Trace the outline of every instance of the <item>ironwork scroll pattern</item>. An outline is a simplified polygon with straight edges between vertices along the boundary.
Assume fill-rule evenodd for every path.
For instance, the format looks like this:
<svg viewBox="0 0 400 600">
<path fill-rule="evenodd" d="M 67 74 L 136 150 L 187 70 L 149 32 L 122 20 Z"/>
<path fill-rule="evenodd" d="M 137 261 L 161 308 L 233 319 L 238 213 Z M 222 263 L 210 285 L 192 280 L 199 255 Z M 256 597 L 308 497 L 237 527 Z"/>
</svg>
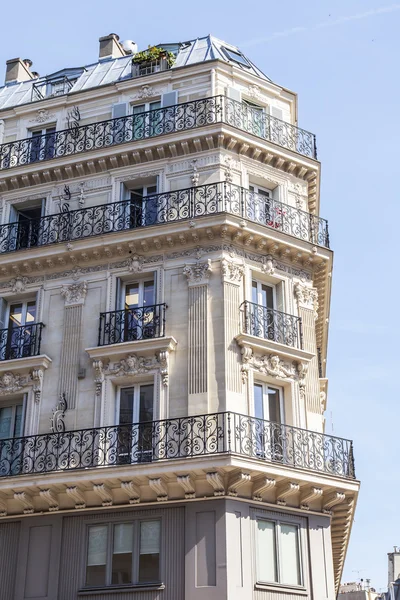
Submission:
<svg viewBox="0 0 400 600">
<path fill-rule="evenodd" d="M 26 325 L 0 330 L 0 360 L 9 360 L 40 355 L 40 351 L 43 323 L 36 323 L 34 324 Z"/>
<path fill-rule="evenodd" d="M 27 474 L 123 465 L 230 453 L 271 463 L 278 463 L 292 467 L 327 473 L 352 479 L 355 478 L 352 441 L 235 413 L 227 412 L 141 423 L 44 434 L 28 437 L 0 440 L 0 477 Z"/>
<path fill-rule="evenodd" d="M 241 304 L 242 329 L 244 333 L 256 336 L 289 346 L 301 349 L 303 345 L 301 318 L 289 314 L 247 301 Z"/>
<path fill-rule="evenodd" d="M 159 304 L 108 312 L 100 314 L 100 320 L 98 346 L 101 346 L 137 340 L 157 338 L 164 336 L 165 326 L 165 304 Z"/>
</svg>

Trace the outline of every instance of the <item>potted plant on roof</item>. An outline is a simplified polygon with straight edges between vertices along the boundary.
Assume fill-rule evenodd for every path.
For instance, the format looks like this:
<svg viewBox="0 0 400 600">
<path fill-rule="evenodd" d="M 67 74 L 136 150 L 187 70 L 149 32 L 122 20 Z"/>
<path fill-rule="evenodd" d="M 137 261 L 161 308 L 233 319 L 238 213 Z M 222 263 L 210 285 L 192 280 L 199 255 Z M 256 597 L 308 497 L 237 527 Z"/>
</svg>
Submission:
<svg viewBox="0 0 400 600">
<path fill-rule="evenodd" d="M 172 52 L 168 51 L 161 47 L 155 46 L 149 46 L 147 50 L 142 51 L 135 54 L 132 60 L 133 65 L 137 65 L 139 69 L 139 72 L 150 73 L 160 70 L 164 70 L 172 67 L 175 61 L 175 56 Z M 153 68 L 159 66 L 159 68 Z"/>
</svg>

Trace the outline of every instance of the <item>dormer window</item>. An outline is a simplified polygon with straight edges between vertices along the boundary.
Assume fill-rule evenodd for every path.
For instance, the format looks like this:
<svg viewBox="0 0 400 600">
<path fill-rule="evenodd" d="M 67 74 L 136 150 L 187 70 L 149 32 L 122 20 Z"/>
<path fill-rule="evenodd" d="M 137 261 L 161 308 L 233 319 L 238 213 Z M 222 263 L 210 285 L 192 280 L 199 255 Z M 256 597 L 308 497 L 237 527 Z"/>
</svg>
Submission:
<svg viewBox="0 0 400 600">
<path fill-rule="evenodd" d="M 57 79 L 51 80 L 47 82 L 46 91 L 46 97 L 53 96 L 57 96 L 67 94 L 71 89 L 76 80 L 72 81 L 66 77 L 62 77 Z"/>
<path fill-rule="evenodd" d="M 236 51 L 223 47 L 223 50 L 228 59 L 239 64 L 248 68 L 252 67 L 251 66 L 247 59 L 240 53 Z"/>
</svg>

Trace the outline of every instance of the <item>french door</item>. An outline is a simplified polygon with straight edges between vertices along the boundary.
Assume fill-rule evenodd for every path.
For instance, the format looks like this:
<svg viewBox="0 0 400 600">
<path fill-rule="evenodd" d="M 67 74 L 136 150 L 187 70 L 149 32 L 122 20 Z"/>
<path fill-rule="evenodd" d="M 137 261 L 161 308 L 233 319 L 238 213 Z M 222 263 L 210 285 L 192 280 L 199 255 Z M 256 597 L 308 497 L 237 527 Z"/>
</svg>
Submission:
<svg viewBox="0 0 400 600">
<path fill-rule="evenodd" d="M 124 287 L 123 302 L 124 313 L 123 334 L 123 341 L 129 341 L 154 338 L 157 332 L 156 330 L 159 326 L 155 309 L 155 287 L 154 280 L 144 280 L 131 283 L 126 283 Z"/>
<path fill-rule="evenodd" d="M 276 460 L 281 462 L 283 458 L 285 442 L 283 433 L 284 411 L 283 392 L 281 388 L 262 383 L 254 383 L 254 414 L 256 419 L 254 427 L 255 443 L 257 455 L 262 456 L 268 460 Z"/>
<path fill-rule="evenodd" d="M 276 304 L 276 294 L 275 287 L 270 285 L 265 284 L 258 281 L 252 281 L 252 308 L 250 309 L 249 322 L 251 334 L 271 340 L 275 340 L 276 330 L 275 332 L 274 312 Z"/>
<path fill-rule="evenodd" d="M 247 208 L 247 217 L 263 225 L 274 226 L 274 218 L 272 200 L 272 191 L 255 185 L 249 185 L 249 200 Z"/>
<path fill-rule="evenodd" d="M 32 350 L 36 340 L 36 330 L 34 326 L 36 322 L 36 300 L 9 304 L 8 316 L 7 341 L 4 350 L 5 355 L 3 360 L 27 357 L 32 355 Z"/>
<path fill-rule="evenodd" d="M 119 398 L 118 415 L 117 415 L 119 427 L 118 432 L 118 464 L 128 464 L 140 462 L 147 462 L 151 461 L 155 450 L 153 447 L 153 418 L 154 388 L 154 384 L 138 384 L 131 387 L 120 389 Z"/>
<path fill-rule="evenodd" d="M 161 109 L 161 102 L 157 101 L 140 105 L 135 105 L 132 107 L 133 121 L 133 139 L 136 140 L 154 136 L 162 133 L 162 117 L 163 111 L 157 109 Z"/>
<path fill-rule="evenodd" d="M 56 127 L 47 127 L 49 128 L 32 131 L 31 134 L 32 141 L 30 145 L 30 151 L 29 162 L 35 162 L 50 159 L 54 157 L 55 149 L 55 137 Z"/>
<path fill-rule="evenodd" d="M 131 190 L 130 194 L 129 217 L 129 228 L 134 228 L 154 224 L 158 222 L 157 213 L 157 185 L 150 185 Z"/>
<path fill-rule="evenodd" d="M 22 440 L 18 439 L 23 435 L 24 411 L 24 406 L 22 402 L 18 401 L 13 404 L 5 406 L 0 406 L 0 469 L 4 475 L 12 475 L 20 473 L 23 462 L 23 451 L 24 447 Z"/>
</svg>

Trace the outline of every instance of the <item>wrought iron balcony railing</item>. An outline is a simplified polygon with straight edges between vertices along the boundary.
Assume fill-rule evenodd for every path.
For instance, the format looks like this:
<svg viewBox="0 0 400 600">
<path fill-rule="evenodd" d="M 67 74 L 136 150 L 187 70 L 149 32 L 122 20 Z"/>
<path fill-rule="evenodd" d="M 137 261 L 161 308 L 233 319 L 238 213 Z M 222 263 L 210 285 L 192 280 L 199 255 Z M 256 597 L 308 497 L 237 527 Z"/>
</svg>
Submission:
<svg viewBox="0 0 400 600">
<path fill-rule="evenodd" d="M 9 360 L 35 356 L 39 355 L 40 351 L 43 323 L 34 323 L 0 330 L 0 360 Z"/>
<path fill-rule="evenodd" d="M 226 412 L 134 424 L 43 434 L 34 436 L 0 440 L 0 477 L 102 467 L 114 467 L 122 465 L 226 454 L 233 454 L 270 463 L 278 463 L 296 469 L 298 468 L 353 479 L 355 475 L 352 441 L 231 412 Z"/>
<path fill-rule="evenodd" d="M 247 105 L 220 95 L 126 116 L 81 126 L 43 135 L 5 143 L 0 146 L 0 170 L 9 168 L 105 148 L 129 142 L 133 142 L 181 131 L 189 130 L 217 123 L 224 123 L 290 150 L 311 158 L 317 158 L 315 135 L 311 133 Z"/>
<path fill-rule="evenodd" d="M 158 304 L 116 311 L 101 313 L 100 318 L 98 345 L 101 346 L 131 341 L 163 337 L 165 334 L 165 316 L 166 304 Z"/>
<path fill-rule="evenodd" d="M 9 252 L 79 239 L 147 226 L 165 224 L 183 220 L 190 220 L 213 214 L 226 213 L 243 218 L 314 244 L 329 247 L 328 222 L 319 217 L 236 185 L 225 182 L 220 182 L 201 186 L 151 195 L 143 198 L 140 202 L 128 200 L 49 215 L 40 218 L 0 225 L 0 253 Z"/>
<path fill-rule="evenodd" d="M 301 318 L 276 310 L 259 305 L 245 300 L 240 306 L 242 331 L 245 333 L 266 339 L 299 349 L 303 349 L 303 344 L 302 323 Z"/>
</svg>

